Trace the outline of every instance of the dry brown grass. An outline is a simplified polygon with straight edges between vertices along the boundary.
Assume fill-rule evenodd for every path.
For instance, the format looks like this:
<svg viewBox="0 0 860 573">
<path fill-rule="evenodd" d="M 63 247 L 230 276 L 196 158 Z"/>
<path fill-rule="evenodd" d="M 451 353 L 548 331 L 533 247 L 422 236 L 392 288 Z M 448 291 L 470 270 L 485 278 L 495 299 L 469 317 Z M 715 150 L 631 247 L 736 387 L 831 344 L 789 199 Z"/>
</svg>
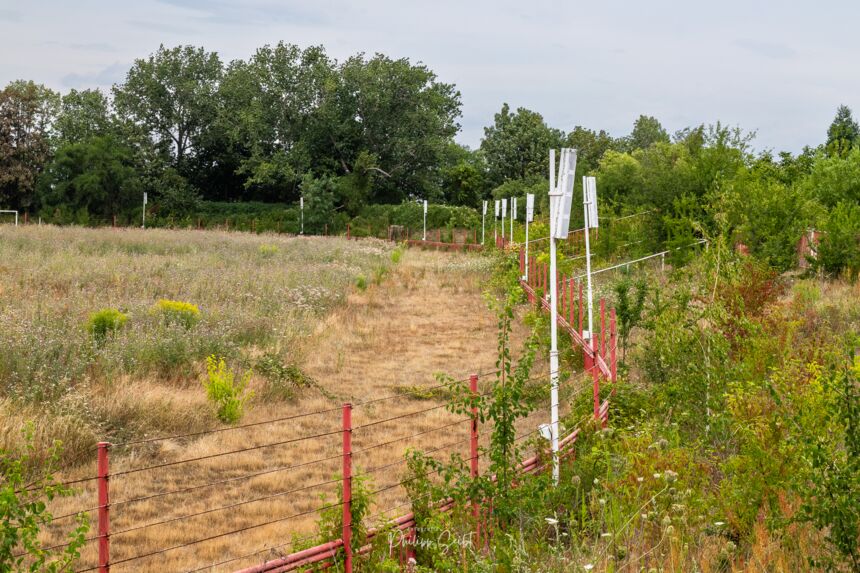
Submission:
<svg viewBox="0 0 860 573">
<path fill-rule="evenodd" d="M 288 551 L 292 536 L 314 533 L 318 514 L 314 513 L 123 564 L 124 559 L 311 510 L 323 505 L 320 494 L 334 502 L 339 482 L 283 495 L 290 491 L 335 479 L 340 471 L 340 411 L 241 430 L 227 431 L 188 440 L 168 440 L 137 448 L 119 448 L 113 453 L 111 490 L 113 571 L 190 570 L 257 551 L 255 555 L 206 570 L 230 571 Z M 480 296 L 488 269 L 479 257 L 416 251 L 406 252 L 400 265 L 378 286 L 349 295 L 347 304 L 336 309 L 302 342 L 303 368 L 333 395 L 332 399 L 310 392 L 293 403 L 255 403 L 242 424 L 338 407 L 344 401 L 360 402 L 390 395 L 407 386 L 427 387 L 437 384 L 434 374 L 444 372 L 463 379 L 473 372 L 492 369 L 496 356 L 496 319 Z M 400 461 L 407 447 L 434 448 L 457 441 L 448 451 L 468 452 L 468 422 L 360 453 L 361 449 L 456 422 L 459 418 L 440 408 L 403 420 L 361 428 L 365 424 L 443 403 L 404 396 L 356 408 L 352 417 L 355 473 Z M 154 389 L 130 393 L 122 389 L 102 397 L 126 408 L 170 412 L 171 400 L 185 400 L 201 413 L 207 411 L 198 391 L 164 393 Z M 131 469 L 336 431 L 325 437 L 153 470 L 119 475 Z M 328 458 L 326 462 L 136 503 L 121 504 L 125 500 Z M 56 516 L 95 506 L 94 484 L 86 483 L 74 497 L 62 499 L 51 508 Z M 381 489 L 402 479 L 405 465 L 399 464 L 371 474 L 371 489 Z M 267 496 L 274 497 L 229 509 L 125 533 L 120 531 Z M 374 513 L 407 501 L 402 488 L 394 488 L 376 495 Z M 80 564 L 90 567 L 95 561 L 95 543 L 88 545 Z M 93 473 L 93 464 L 62 477 L 74 478 Z M 514 344 L 521 342 L 525 334 L 523 327 L 515 327 Z M 58 541 L 61 529 L 52 531 L 49 539 Z"/>
</svg>

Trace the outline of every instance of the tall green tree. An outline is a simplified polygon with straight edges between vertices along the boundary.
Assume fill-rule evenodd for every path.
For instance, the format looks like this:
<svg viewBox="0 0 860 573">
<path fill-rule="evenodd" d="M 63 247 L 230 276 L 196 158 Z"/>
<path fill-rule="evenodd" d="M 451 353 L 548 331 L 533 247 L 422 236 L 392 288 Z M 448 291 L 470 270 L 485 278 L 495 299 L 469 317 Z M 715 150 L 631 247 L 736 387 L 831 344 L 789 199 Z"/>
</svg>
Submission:
<svg viewBox="0 0 860 573">
<path fill-rule="evenodd" d="M 60 102 L 60 95 L 44 86 L 30 81 L 15 81 L 6 86 L 0 93 L 0 206 L 16 209 L 28 209 L 34 206 L 36 199 L 36 183 L 40 174 L 50 157 L 52 130 Z"/>
<path fill-rule="evenodd" d="M 606 152 L 616 147 L 617 143 L 605 130 L 595 131 L 577 125 L 567 136 L 565 145 L 577 150 L 577 172 L 583 174 L 591 172 L 597 168 L 600 161 Z"/>
<path fill-rule="evenodd" d="M 93 137 L 106 135 L 111 128 L 110 105 L 106 96 L 99 90 L 72 90 L 63 95 L 60 110 L 55 123 L 55 130 L 57 139 L 60 144 L 69 143 L 78 143 Z"/>
<path fill-rule="evenodd" d="M 187 159 L 202 150 L 202 140 L 217 118 L 218 110 L 217 90 L 223 71 L 218 55 L 193 46 L 179 46 L 168 49 L 162 45 L 154 54 L 145 59 L 136 60 L 128 73 L 124 82 L 113 87 L 114 101 L 118 113 L 147 132 L 164 153 L 171 157 L 173 165 L 182 173 Z"/>
<path fill-rule="evenodd" d="M 828 129 L 827 136 L 826 150 L 829 155 L 841 156 L 847 154 L 857 143 L 860 132 L 860 127 L 854 119 L 850 108 L 844 105 L 840 105 L 837 110 L 836 116 Z"/>
<path fill-rule="evenodd" d="M 631 133 L 624 141 L 626 148 L 631 151 L 637 149 L 647 149 L 652 145 L 660 142 L 665 143 L 669 143 L 669 136 L 667 132 L 663 127 L 659 120 L 652 116 L 640 115 L 634 123 L 633 129 Z"/>
<path fill-rule="evenodd" d="M 493 125 L 485 128 L 480 148 L 486 159 L 488 171 L 487 175 L 490 186 L 494 188 L 509 180 L 523 179 L 533 176 L 545 176 L 548 172 L 548 149 L 560 147 L 565 137 L 561 131 L 548 126 L 541 115 L 524 108 L 519 108 L 512 113 L 508 104 L 504 103 L 499 113 L 495 114 Z"/>
<path fill-rule="evenodd" d="M 133 151 L 112 136 L 94 136 L 81 142 L 62 144 L 40 180 L 40 192 L 44 212 L 61 221 L 78 223 L 109 222 L 115 216 L 127 218 L 129 212 L 137 207 L 140 196 L 141 181 L 134 164 Z"/>
</svg>

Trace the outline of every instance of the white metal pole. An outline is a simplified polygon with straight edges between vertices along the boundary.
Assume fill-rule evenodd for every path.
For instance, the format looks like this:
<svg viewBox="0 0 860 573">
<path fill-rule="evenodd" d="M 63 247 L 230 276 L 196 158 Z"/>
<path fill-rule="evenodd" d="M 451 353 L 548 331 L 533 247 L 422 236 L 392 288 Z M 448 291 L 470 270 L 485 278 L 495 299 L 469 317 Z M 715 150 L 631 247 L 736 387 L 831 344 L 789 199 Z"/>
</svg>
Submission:
<svg viewBox="0 0 860 573">
<path fill-rule="evenodd" d="M 515 206 L 514 197 L 509 200 L 511 207 L 510 228 L 510 232 L 509 236 L 511 241 L 513 241 L 514 234 L 513 231 L 513 223 L 515 216 L 515 212 L 514 210 Z"/>
<path fill-rule="evenodd" d="M 16 209 L 15 214 L 15 225 L 17 228 L 18 224 L 18 212 Z"/>
<path fill-rule="evenodd" d="M 583 176 L 583 194 L 585 238 L 586 256 L 587 295 L 588 327 L 588 340 L 590 341 L 593 334 L 593 298 L 591 268 L 590 245 L 590 232 L 589 209 L 590 203 L 589 201 L 587 177 Z"/>
<path fill-rule="evenodd" d="M 551 325 L 550 375 L 551 381 L 551 448 L 553 459 L 552 475 L 555 484 L 559 484 L 559 416 L 558 412 L 559 376 L 558 344 L 557 319 L 557 270 L 555 233 L 552 227 L 558 220 L 558 211 L 561 207 L 560 193 L 555 184 L 555 149 L 550 151 L 550 244 L 550 299 Z M 564 155 L 561 162 L 564 169 Z M 562 176 L 561 168 L 558 175 Z"/>
<path fill-rule="evenodd" d="M 507 202 L 506 204 L 507 199 L 502 199 L 502 212 L 501 231 L 501 235 L 503 240 L 505 237 L 505 222 L 506 208 Z"/>
<path fill-rule="evenodd" d="M 303 234 L 303 220 L 304 222 L 303 213 L 303 206 L 304 208 L 303 201 L 303 197 L 300 197 L 300 205 L 301 225 L 300 234 L 304 235 Z"/>
<path fill-rule="evenodd" d="M 148 193 L 144 192 L 143 197 L 143 202 L 142 223 L 142 229 L 145 229 L 145 218 L 146 212 L 147 198 L 147 194 Z"/>
<path fill-rule="evenodd" d="M 427 201 L 425 200 L 423 204 L 423 208 L 424 212 L 423 217 L 423 234 L 422 241 L 426 241 L 426 237 L 427 217 Z"/>
<path fill-rule="evenodd" d="M 484 245 L 485 239 L 485 221 L 487 209 L 487 201 L 483 201 L 482 223 L 482 239 L 481 244 Z"/>
</svg>

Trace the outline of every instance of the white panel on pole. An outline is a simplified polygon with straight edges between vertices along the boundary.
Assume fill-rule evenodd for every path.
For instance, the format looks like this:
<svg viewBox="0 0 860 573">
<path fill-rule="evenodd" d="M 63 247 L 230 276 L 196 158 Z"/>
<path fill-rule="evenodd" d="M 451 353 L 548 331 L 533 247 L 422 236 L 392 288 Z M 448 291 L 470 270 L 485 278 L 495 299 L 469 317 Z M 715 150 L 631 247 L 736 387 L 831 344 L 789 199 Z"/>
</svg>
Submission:
<svg viewBox="0 0 860 573">
<path fill-rule="evenodd" d="M 501 199 L 502 215 L 503 220 L 507 215 L 507 199 Z"/>
<path fill-rule="evenodd" d="M 551 234 L 558 239 L 566 239 L 569 233 L 570 217 L 577 156 L 576 150 L 563 148 L 559 165 L 558 184 L 555 190 L 558 205 L 551 222 Z"/>
<path fill-rule="evenodd" d="M 534 212 L 534 201 L 535 195 L 530 193 L 526 195 L 526 222 L 533 222 Z"/>
<path fill-rule="evenodd" d="M 488 208 L 488 201 L 484 200 L 486 201 L 483 201 L 483 214 L 486 215 Z"/>
<path fill-rule="evenodd" d="M 423 210 L 425 215 L 427 214 L 428 210 L 428 204 L 427 200 L 424 200 L 423 203 Z"/>
<path fill-rule="evenodd" d="M 495 200 L 495 218 L 497 218 L 498 219 L 500 215 L 500 202 L 499 200 Z"/>
<path fill-rule="evenodd" d="M 512 199 L 512 219 L 516 221 L 517 215 L 517 198 L 515 197 L 513 198 Z"/>
<path fill-rule="evenodd" d="M 596 191 L 596 177 L 587 177 L 588 187 L 587 191 L 588 211 L 588 224 L 589 228 L 598 228 L 598 209 Z"/>
</svg>

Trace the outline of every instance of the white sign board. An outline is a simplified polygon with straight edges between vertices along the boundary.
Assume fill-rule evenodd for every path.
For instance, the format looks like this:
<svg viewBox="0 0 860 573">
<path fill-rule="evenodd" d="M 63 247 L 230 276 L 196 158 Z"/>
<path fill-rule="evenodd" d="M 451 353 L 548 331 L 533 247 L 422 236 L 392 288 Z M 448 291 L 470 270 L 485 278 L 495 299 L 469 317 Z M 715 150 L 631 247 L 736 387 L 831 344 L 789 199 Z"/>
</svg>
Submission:
<svg viewBox="0 0 860 573">
<path fill-rule="evenodd" d="M 512 199 L 512 219 L 516 221 L 517 215 L 517 198 L 515 197 L 513 198 Z"/>
<path fill-rule="evenodd" d="M 484 200 L 486 201 L 483 201 L 483 215 L 486 215 L 488 208 L 488 201 Z"/>
<path fill-rule="evenodd" d="M 586 199 L 588 203 L 588 218 L 589 228 L 598 228 L 598 212 L 596 190 L 596 177 L 587 177 L 587 184 Z"/>
<path fill-rule="evenodd" d="M 303 209 L 303 197 L 300 197 L 300 209 Z"/>
<path fill-rule="evenodd" d="M 526 195 L 526 218 L 527 222 L 533 222 L 534 210 L 534 199 L 535 195 L 530 193 Z"/>
<path fill-rule="evenodd" d="M 148 202 L 148 197 L 147 192 L 144 192 L 143 197 L 143 203 L 145 206 Z"/>
<path fill-rule="evenodd" d="M 576 150 L 563 147 L 560 161 L 557 182 L 553 195 L 556 205 L 551 223 L 551 233 L 557 239 L 566 239 L 569 232 L 570 217 L 577 156 Z M 551 181 L 556 181 L 553 173 L 555 166 L 553 161 L 550 167 L 551 171 Z"/>
<path fill-rule="evenodd" d="M 507 199 L 503 199 L 501 200 L 502 210 L 502 218 L 505 218 L 507 215 Z"/>
<path fill-rule="evenodd" d="M 498 218 L 499 218 L 500 212 L 500 202 L 499 200 L 495 200 L 495 217 Z"/>
<path fill-rule="evenodd" d="M 427 200 L 424 200 L 423 203 L 423 211 L 426 216 L 428 209 L 428 204 Z"/>
</svg>

